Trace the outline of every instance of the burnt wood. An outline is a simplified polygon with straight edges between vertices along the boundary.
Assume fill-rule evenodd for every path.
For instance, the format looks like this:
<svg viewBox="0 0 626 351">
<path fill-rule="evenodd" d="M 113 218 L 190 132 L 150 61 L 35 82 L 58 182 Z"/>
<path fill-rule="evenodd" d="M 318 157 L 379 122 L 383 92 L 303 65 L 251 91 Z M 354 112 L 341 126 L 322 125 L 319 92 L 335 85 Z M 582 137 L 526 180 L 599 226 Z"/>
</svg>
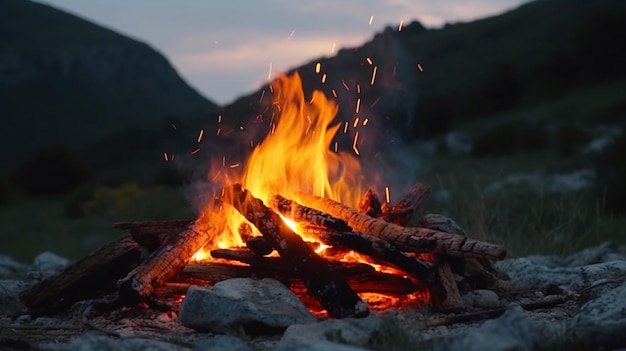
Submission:
<svg viewBox="0 0 626 351">
<path fill-rule="evenodd" d="M 28 309 L 31 316 L 46 315 L 53 315 L 64 311 L 71 307 L 75 302 L 96 297 L 116 291 L 115 281 L 126 275 L 140 261 L 141 251 L 140 247 L 131 237 L 127 235 L 102 247 L 70 265 L 58 274 L 45 279 L 24 290 L 20 295 L 20 300 Z"/>
<path fill-rule="evenodd" d="M 118 280 L 118 285 L 120 297 L 124 304 L 128 306 L 134 305 L 149 298 L 154 289 L 182 270 L 195 253 L 224 230 L 226 221 L 221 203 L 215 202 L 202 212 L 198 219 L 184 227 L 180 232 L 173 236 L 152 253 L 149 257 L 122 279 Z"/>
<path fill-rule="evenodd" d="M 331 316 L 336 318 L 353 317 L 364 317 L 370 313 L 366 303 L 362 301 L 353 289 L 348 285 L 344 279 L 329 269 L 326 260 L 317 255 L 311 247 L 298 235 L 291 230 L 277 214 L 239 185 L 235 185 L 224 189 L 223 194 L 223 200 L 232 205 L 268 239 L 279 254 L 298 277 L 302 279 L 310 294 L 318 300 Z"/>
</svg>

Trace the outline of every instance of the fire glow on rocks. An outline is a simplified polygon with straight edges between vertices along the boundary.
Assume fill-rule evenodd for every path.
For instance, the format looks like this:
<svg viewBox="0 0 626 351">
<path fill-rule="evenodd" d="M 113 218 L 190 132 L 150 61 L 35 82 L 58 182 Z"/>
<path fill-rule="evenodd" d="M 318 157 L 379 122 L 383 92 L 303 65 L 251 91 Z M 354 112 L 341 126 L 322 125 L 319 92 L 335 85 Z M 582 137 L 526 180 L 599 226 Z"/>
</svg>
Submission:
<svg viewBox="0 0 626 351">
<path fill-rule="evenodd" d="M 337 150 L 336 143 L 333 139 L 342 126 L 341 122 L 333 123 L 339 107 L 319 90 L 313 91 L 310 100 L 305 99 L 300 76 L 295 72 L 292 76 L 279 76 L 272 84 L 270 89 L 273 93 L 273 106 L 278 113 L 270 125 L 270 129 L 264 140 L 255 148 L 243 167 L 243 174 L 236 173 L 241 167 L 234 169 L 227 167 L 211 170 L 210 179 L 217 179 L 225 186 L 237 183 L 266 204 L 271 204 L 271 198 L 277 194 L 298 202 L 303 194 L 328 198 L 354 207 L 363 193 L 363 176 L 359 160 L 351 153 Z M 191 261 L 215 260 L 210 255 L 210 250 L 245 246 L 247 237 L 260 235 L 254 226 L 248 226 L 245 218 L 232 207 L 225 208 L 228 227 L 221 235 L 212 239 L 207 246 L 197 252 Z M 393 296 L 374 293 L 363 293 L 359 295 L 373 304 L 379 304 L 381 308 L 396 306 L 403 300 L 427 300 L 428 297 L 417 293 L 402 299 Z M 374 263 L 366 256 L 350 251 L 337 256 L 331 256 L 333 260 L 353 262 L 369 263 L 379 271 L 406 276 L 404 272 Z M 316 241 L 300 230 L 299 224 L 288 218 L 281 216 L 286 225 L 297 233 L 306 241 Z M 324 253 L 328 246 L 320 244 L 316 251 L 320 256 L 330 258 L 332 253 Z M 242 228 L 252 227 L 252 233 L 242 233 Z"/>
</svg>

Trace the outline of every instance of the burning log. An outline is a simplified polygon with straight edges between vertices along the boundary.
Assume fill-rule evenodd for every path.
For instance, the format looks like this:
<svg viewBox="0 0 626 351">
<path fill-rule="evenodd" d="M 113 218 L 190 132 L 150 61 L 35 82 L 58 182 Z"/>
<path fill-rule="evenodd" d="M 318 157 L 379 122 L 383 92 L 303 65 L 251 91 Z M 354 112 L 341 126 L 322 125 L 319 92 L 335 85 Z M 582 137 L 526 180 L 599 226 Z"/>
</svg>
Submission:
<svg viewBox="0 0 626 351">
<path fill-rule="evenodd" d="M 398 250 L 386 241 L 377 238 L 366 234 L 355 232 L 332 232 L 322 228 L 310 227 L 306 227 L 302 229 L 303 234 L 307 234 L 315 237 L 326 245 L 344 247 L 379 260 L 387 264 L 395 267 L 405 272 L 418 279 L 425 281 L 431 281 L 430 277 L 433 273 L 431 264 L 418 259 Z"/>
<path fill-rule="evenodd" d="M 129 272 L 133 266 L 139 263 L 141 252 L 139 245 L 129 236 L 124 237 L 106 245 L 87 256 L 73 263 L 57 275 L 45 279 L 25 290 L 20 295 L 20 299 L 33 316 L 40 315 L 49 315 L 62 312 L 72 306 L 75 302 L 95 297 L 101 294 L 115 291 L 115 282 Z"/>
<path fill-rule="evenodd" d="M 456 234 L 447 233 L 420 227 L 403 227 L 361 214 L 342 204 L 330 199 L 307 195 L 302 195 L 300 198 L 305 206 L 314 208 L 344 220 L 355 230 L 378 237 L 387 241 L 402 251 L 419 252 L 424 252 L 423 239 L 428 239 L 436 241 L 434 252 L 438 254 L 461 257 L 473 257 L 500 260 L 506 256 L 506 249 L 502 246 L 476 240 Z"/>
<path fill-rule="evenodd" d="M 365 214 L 373 218 L 377 218 L 383 215 L 381 202 L 376 194 L 372 189 L 368 189 L 362 196 L 358 203 L 357 202 L 356 211 L 360 213 Z"/>
<path fill-rule="evenodd" d="M 249 192 L 244 190 L 239 184 L 225 189 L 223 199 L 232 205 L 250 221 L 271 243 L 285 261 L 304 282 L 310 294 L 318 300 L 326 309 L 330 315 L 337 318 L 350 317 L 362 317 L 369 314 L 369 310 L 366 305 L 342 278 L 337 275 L 328 268 L 325 260 L 317 255 L 303 239 L 291 230 L 276 213 L 264 205 L 262 201 L 253 197 Z"/>
<path fill-rule="evenodd" d="M 411 186 L 407 194 L 399 201 L 391 207 L 390 211 L 384 212 L 382 216 L 385 221 L 401 226 L 406 226 L 413 215 L 421 205 L 430 195 L 430 189 L 423 183 L 418 182 Z"/>
<path fill-rule="evenodd" d="M 197 220 L 189 224 L 177 235 L 172 237 L 151 254 L 146 260 L 118 282 L 120 298 L 125 305 L 134 305 L 147 298 L 152 294 L 155 288 L 182 270 L 192 256 L 213 238 L 223 231 L 225 224 L 225 220 L 221 204 L 216 204 L 210 210 L 204 211 Z"/>
<path fill-rule="evenodd" d="M 291 269 L 285 265 L 283 260 L 279 257 L 261 257 L 246 250 L 240 249 L 217 249 L 210 252 L 212 257 L 236 261 L 248 264 L 248 265 L 262 267 L 266 269 L 278 272 L 291 272 Z M 373 267 L 364 263 L 357 263 L 333 261 L 327 261 L 328 268 L 334 272 L 345 275 L 366 273 L 376 271 Z"/>
<path fill-rule="evenodd" d="M 325 228 L 330 230 L 339 231 L 350 231 L 351 229 L 344 220 L 336 218 L 326 213 L 307 207 L 295 205 L 289 200 L 279 195 L 274 195 L 269 206 L 274 210 L 298 223 L 305 223 L 312 226 Z"/>
<path fill-rule="evenodd" d="M 184 283 L 190 280 L 190 284 L 201 285 L 198 279 L 203 280 L 207 284 L 213 284 L 223 280 L 242 277 L 273 278 L 283 282 L 293 290 L 303 295 L 308 289 L 304 280 L 283 268 L 279 271 L 273 269 L 277 267 L 231 265 L 223 263 L 215 263 L 207 262 L 187 265 L 180 274 L 173 278 L 169 283 Z M 365 272 L 356 273 L 346 270 L 340 274 L 355 292 L 366 292 L 399 295 L 408 295 L 424 289 L 424 287 L 415 285 L 411 280 L 397 275 L 379 272 L 373 270 Z"/>
</svg>

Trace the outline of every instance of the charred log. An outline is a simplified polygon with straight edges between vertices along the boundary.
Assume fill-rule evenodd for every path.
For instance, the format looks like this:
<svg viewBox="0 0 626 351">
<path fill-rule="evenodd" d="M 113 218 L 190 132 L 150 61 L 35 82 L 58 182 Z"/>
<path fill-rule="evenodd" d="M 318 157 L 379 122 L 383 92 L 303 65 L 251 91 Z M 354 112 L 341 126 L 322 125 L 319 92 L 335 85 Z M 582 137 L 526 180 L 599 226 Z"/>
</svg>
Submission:
<svg viewBox="0 0 626 351">
<path fill-rule="evenodd" d="M 387 241 L 402 251 L 425 252 L 424 239 L 436 241 L 434 251 L 439 254 L 452 256 L 484 258 L 494 260 L 502 260 L 506 255 L 506 249 L 502 246 L 476 240 L 464 236 L 418 227 L 403 227 L 361 214 L 342 204 L 329 199 L 306 195 L 301 195 L 300 199 L 304 206 L 311 207 L 345 220 L 354 230 L 378 237 Z"/>
<path fill-rule="evenodd" d="M 115 223 L 112 227 L 129 231 L 133 239 L 143 247 L 152 252 L 168 241 L 174 236 L 180 233 L 191 224 L 194 220 L 165 220 L 161 221 L 147 221 L 123 222 Z"/>
<path fill-rule="evenodd" d="M 126 305 L 131 306 L 149 297 L 157 286 L 164 283 L 170 278 L 182 270 L 193 255 L 212 239 L 222 232 L 225 226 L 225 220 L 221 204 L 215 204 L 210 210 L 204 211 L 197 220 L 189 224 L 180 232 L 158 248 L 140 265 L 134 269 L 125 277 L 118 282 L 120 297 Z"/>
<path fill-rule="evenodd" d="M 139 245 L 128 235 L 104 246 L 87 256 L 73 263 L 57 275 L 45 279 L 25 290 L 20 295 L 21 301 L 28 309 L 32 316 L 43 315 L 50 315 L 62 312 L 72 306 L 75 302 L 96 297 L 103 294 L 113 293 L 116 289 L 115 282 L 120 278 L 126 275 L 135 265 L 139 263 L 141 252 Z"/>
<path fill-rule="evenodd" d="M 261 200 L 255 198 L 238 184 L 224 190 L 223 199 L 232 205 L 250 221 L 272 244 L 279 254 L 293 270 L 295 274 L 303 280 L 310 294 L 317 299 L 327 310 L 330 315 L 337 318 L 350 317 L 362 317 L 369 314 L 369 310 L 366 305 L 342 278 L 327 268 L 327 262 L 313 251 L 310 246 L 303 241 L 301 237 L 292 231 L 277 214 L 263 204 Z"/>
<path fill-rule="evenodd" d="M 383 219 L 388 222 L 401 226 L 406 226 L 409 222 L 413 215 L 422 204 L 430 195 L 430 189 L 424 184 L 419 182 L 411 186 L 405 196 L 390 208 L 390 210 L 383 213 Z"/>
<path fill-rule="evenodd" d="M 357 204 L 355 210 L 360 213 L 365 214 L 373 218 L 377 218 L 383 215 L 381 202 L 376 194 L 372 189 L 368 189 L 362 196 Z"/>
</svg>

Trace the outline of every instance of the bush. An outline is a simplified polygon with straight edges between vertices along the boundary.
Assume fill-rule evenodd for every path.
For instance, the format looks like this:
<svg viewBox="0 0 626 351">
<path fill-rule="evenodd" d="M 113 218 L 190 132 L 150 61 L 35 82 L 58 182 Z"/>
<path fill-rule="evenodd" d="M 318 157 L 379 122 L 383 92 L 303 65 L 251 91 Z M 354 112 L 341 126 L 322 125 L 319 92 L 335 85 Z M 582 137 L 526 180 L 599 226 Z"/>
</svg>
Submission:
<svg viewBox="0 0 626 351">
<path fill-rule="evenodd" d="M 626 164 L 624 161 L 624 150 L 626 150 L 626 133 L 622 132 L 621 136 L 616 139 L 596 158 L 595 163 L 596 176 L 595 187 L 599 197 L 603 200 L 603 204 L 602 209 L 610 214 L 621 215 L 626 214 L 626 175 Z"/>
<path fill-rule="evenodd" d="M 479 157 L 496 156 L 500 156 L 522 152 L 532 151 L 544 148 L 548 146 L 550 142 L 550 137 L 546 127 L 538 123 L 522 122 L 510 123 L 501 124 L 486 131 L 474 139 L 473 144 L 472 154 Z"/>
<path fill-rule="evenodd" d="M 26 192 L 30 195 L 39 196 L 45 196 L 65 194 L 87 180 L 89 176 L 87 171 L 83 164 L 71 155 L 65 147 L 61 146 L 50 147 L 37 152 L 30 158 L 23 162 L 13 176 L 14 182 Z"/>
</svg>

